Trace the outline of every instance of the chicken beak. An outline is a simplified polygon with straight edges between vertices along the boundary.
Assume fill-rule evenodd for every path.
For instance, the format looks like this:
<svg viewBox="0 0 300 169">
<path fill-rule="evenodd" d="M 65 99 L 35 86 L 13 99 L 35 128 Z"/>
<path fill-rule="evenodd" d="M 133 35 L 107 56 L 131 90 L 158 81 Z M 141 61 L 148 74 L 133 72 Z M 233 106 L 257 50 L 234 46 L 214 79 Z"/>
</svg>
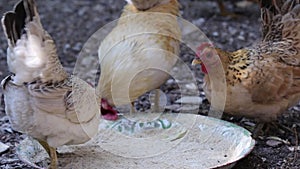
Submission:
<svg viewBox="0 0 300 169">
<path fill-rule="evenodd" d="M 198 64 L 201 64 L 202 62 L 199 58 L 195 58 L 192 62 L 192 66 L 194 66 Z"/>
</svg>

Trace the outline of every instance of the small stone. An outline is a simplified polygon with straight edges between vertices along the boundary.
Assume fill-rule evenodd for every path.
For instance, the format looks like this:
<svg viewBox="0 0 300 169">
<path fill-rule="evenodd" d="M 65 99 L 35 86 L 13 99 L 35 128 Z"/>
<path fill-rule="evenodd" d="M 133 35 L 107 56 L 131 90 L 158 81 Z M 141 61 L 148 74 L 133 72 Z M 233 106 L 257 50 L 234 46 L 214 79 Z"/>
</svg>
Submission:
<svg viewBox="0 0 300 169">
<path fill-rule="evenodd" d="M 220 35 L 219 34 L 218 32 L 213 32 L 212 35 L 216 37 Z"/>
<path fill-rule="evenodd" d="M 8 150 L 9 148 L 9 146 L 1 142 L 0 143 L 0 154 Z"/>
<path fill-rule="evenodd" d="M 243 41 L 245 41 L 245 37 L 241 35 L 240 35 L 236 38 Z"/>
<path fill-rule="evenodd" d="M 83 66 L 88 67 L 91 65 L 93 65 L 91 64 L 95 61 L 89 57 L 86 57 L 81 60 L 81 64 L 79 65 Z"/>
<path fill-rule="evenodd" d="M 204 22 L 205 24 L 205 19 L 204 18 L 200 18 L 198 19 L 193 21 L 192 23 L 197 26 L 201 26 Z"/>
<path fill-rule="evenodd" d="M 176 82 L 172 79 L 168 79 L 166 83 L 167 84 L 172 84 Z"/>
<path fill-rule="evenodd" d="M 82 16 L 86 13 L 87 9 L 88 8 L 82 8 L 78 10 L 78 15 L 81 16 Z"/>
<path fill-rule="evenodd" d="M 65 52 L 66 54 L 71 47 L 71 45 L 69 44 L 65 44 L 63 50 L 64 54 Z"/>
<path fill-rule="evenodd" d="M 289 150 L 293 152 L 296 151 L 300 151 L 300 146 L 294 146 L 292 147 L 288 147 Z"/>
<path fill-rule="evenodd" d="M 300 107 L 298 106 L 296 106 L 292 108 L 296 111 L 300 111 Z"/>
<path fill-rule="evenodd" d="M 191 84 L 186 84 L 185 87 L 190 90 L 197 90 L 198 89 L 197 85 L 193 84 L 195 83 L 189 83 Z"/>
<path fill-rule="evenodd" d="M 181 106 L 177 104 L 172 104 L 174 105 L 168 105 L 164 107 L 165 109 L 170 110 L 177 111 Z"/>
<path fill-rule="evenodd" d="M 82 48 L 82 43 L 78 42 L 71 48 L 76 51 L 80 51 Z"/>
<path fill-rule="evenodd" d="M 180 111 L 194 111 L 200 108 L 198 107 L 200 106 L 192 105 L 185 105 L 179 108 Z"/>
<path fill-rule="evenodd" d="M 187 96 L 188 97 L 183 97 L 177 100 L 176 101 L 175 103 L 190 104 L 201 104 L 203 100 L 203 99 L 199 97 Z"/>
<path fill-rule="evenodd" d="M 8 128 L 4 128 L 3 131 L 10 133 L 13 133 L 12 129 L 7 127 Z"/>
<path fill-rule="evenodd" d="M 230 34 L 233 35 L 234 35 L 239 31 L 237 29 L 233 27 L 229 27 L 229 29 L 228 29 Z"/>
<path fill-rule="evenodd" d="M 93 9 L 93 10 L 98 11 L 104 11 L 105 9 L 106 8 L 102 5 L 98 4 L 94 6 Z"/>
<path fill-rule="evenodd" d="M 280 145 L 281 144 L 283 143 L 281 141 L 273 140 L 269 140 L 265 142 L 267 143 L 266 144 L 271 147 L 276 147 Z"/>
<path fill-rule="evenodd" d="M 248 126 L 254 127 L 255 125 L 255 123 L 249 121 L 245 121 L 244 124 Z"/>
</svg>

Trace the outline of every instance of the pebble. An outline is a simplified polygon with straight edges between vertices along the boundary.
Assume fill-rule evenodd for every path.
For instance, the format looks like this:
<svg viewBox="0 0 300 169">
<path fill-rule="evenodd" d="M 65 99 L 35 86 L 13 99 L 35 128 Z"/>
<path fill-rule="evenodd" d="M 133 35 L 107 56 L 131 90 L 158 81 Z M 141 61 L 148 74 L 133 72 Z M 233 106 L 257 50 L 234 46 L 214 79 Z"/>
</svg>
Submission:
<svg viewBox="0 0 300 169">
<path fill-rule="evenodd" d="M 231 35 L 234 35 L 239 31 L 235 28 L 230 26 L 228 29 L 228 30 Z"/>
<path fill-rule="evenodd" d="M 105 10 L 105 7 L 102 5 L 98 4 L 94 6 L 93 9 L 93 10 L 97 11 L 101 11 Z M 99 18 L 100 18 L 100 17 L 99 16 Z"/>
<path fill-rule="evenodd" d="M 85 7 L 82 8 L 78 10 L 78 14 L 79 16 L 83 16 L 87 11 L 88 9 Z"/>
<path fill-rule="evenodd" d="M 63 49 L 63 53 L 68 53 L 68 52 L 71 47 L 71 45 L 67 43 L 68 44 L 65 44 Z"/>
<path fill-rule="evenodd" d="M 289 150 L 293 152 L 296 151 L 300 151 L 300 146 L 294 146 L 292 147 L 288 147 Z"/>
<path fill-rule="evenodd" d="M 185 87 L 190 90 L 197 90 L 198 89 L 197 85 L 193 84 L 195 83 L 189 83 L 191 84 L 186 84 Z"/>
<path fill-rule="evenodd" d="M 8 150 L 9 148 L 9 146 L 1 142 L 0 143 L 0 154 Z"/>
<path fill-rule="evenodd" d="M 245 121 L 244 124 L 248 126 L 254 127 L 255 125 L 255 123 L 249 121 Z"/>
<path fill-rule="evenodd" d="M 203 100 L 201 97 L 186 96 L 188 97 L 183 97 L 175 101 L 175 103 L 190 104 L 201 104 Z"/>
<path fill-rule="evenodd" d="M 205 19 L 204 18 L 200 18 L 191 22 L 193 23 L 193 24 L 199 27 L 204 23 L 205 23 Z"/>
<path fill-rule="evenodd" d="M 71 48 L 76 51 L 80 51 L 82 48 L 82 43 L 78 42 Z"/>
<path fill-rule="evenodd" d="M 166 83 L 166 84 L 170 84 L 168 85 L 173 84 L 175 83 L 174 79 L 168 79 Z"/>
<path fill-rule="evenodd" d="M 168 105 L 164 107 L 165 109 L 169 110 L 178 111 L 179 110 L 181 106 L 177 104 L 172 104 L 174 105 Z"/>
<path fill-rule="evenodd" d="M 212 35 L 216 37 L 220 35 L 219 34 L 218 32 L 213 32 Z"/>
<path fill-rule="evenodd" d="M 300 111 L 300 107 L 298 106 L 296 106 L 292 108 L 296 111 Z"/>
<path fill-rule="evenodd" d="M 243 41 L 245 41 L 245 37 L 241 35 L 240 35 L 236 38 Z"/>
<path fill-rule="evenodd" d="M 185 105 L 183 106 L 182 106 L 177 110 L 182 111 L 192 111 L 200 109 L 199 108 L 199 106 L 197 105 Z"/>
<path fill-rule="evenodd" d="M 277 147 L 283 143 L 281 141 L 273 140 L 267 140 L 266 143 L 268 146 L 273 147 Z"/>
<path fill-rule="evenodd" d="M 91 65 L 93 65 L 91 64 L 95 61 L 89 57 L 86 57 L 82 59 L 80 65 L 82 66 L 89 67 Z"/>
</svg>

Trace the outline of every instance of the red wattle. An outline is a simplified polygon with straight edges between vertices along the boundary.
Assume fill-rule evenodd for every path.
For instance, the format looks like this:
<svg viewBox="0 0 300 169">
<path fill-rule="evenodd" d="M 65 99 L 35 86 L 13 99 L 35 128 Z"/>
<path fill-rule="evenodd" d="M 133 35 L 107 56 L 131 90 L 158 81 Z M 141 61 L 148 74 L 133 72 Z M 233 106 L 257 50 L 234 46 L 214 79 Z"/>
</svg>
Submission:
<svg viewBox="0 0 300 169">
<path fill-rule="evenodd" d="M 202 62 L 201 65 L 201 70 L 204 74 L 208 74 L 208 72 L 204 64 Z"/>
</svg>

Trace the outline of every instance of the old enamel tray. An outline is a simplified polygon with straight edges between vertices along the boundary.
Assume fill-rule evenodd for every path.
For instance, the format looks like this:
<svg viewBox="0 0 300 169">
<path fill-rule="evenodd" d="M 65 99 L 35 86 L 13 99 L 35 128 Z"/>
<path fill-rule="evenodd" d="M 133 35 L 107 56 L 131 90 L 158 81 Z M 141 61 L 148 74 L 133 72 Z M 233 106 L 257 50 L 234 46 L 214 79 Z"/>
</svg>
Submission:
<svg viewBox="0 0 300 169">
<path fill-rule="evenodd" d="M 58 154 L 59 168 L 83 169 L 84 168 L 94 169 L 108 168 L 112 169 L 127 168 L 141 169 L 148 168 L 156 168 L 188 169 L 193 168 L 197 169 L 204 168 L 228 168 L 234 165 L 235 162 L 244 157 L 253 149 L 255 142 L 252 138 L 250 132 L 234 124 L 217 119 L 204 116 L 189 114 L 163 114 L 147 113 L 133 118 L 122 116 L 115 122 L 102 120 L 99 126 L 99 130 L 98 135 L 93 138 L 88 142 L 82 145 L 72 146 L 65 146 L 57 148 Z M 49 157 L 40 145 L 33 139 L 29 138 L 22 141 L 18 147 L 17 152 L 19 156 L 23 161 L 36 168 L 46 168 L 49 161 Z"/>
</svg>

